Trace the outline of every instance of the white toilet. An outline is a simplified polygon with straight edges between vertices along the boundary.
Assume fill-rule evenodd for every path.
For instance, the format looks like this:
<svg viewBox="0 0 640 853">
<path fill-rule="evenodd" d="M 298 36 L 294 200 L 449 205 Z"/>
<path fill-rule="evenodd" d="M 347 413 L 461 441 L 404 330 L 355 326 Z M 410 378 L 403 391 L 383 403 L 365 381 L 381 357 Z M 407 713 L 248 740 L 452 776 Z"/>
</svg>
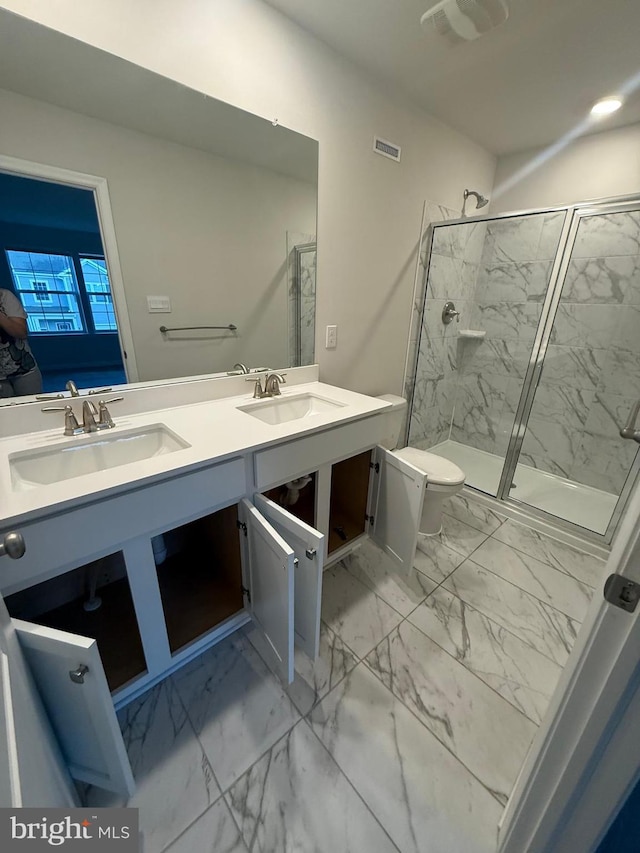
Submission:
<svg viewBox="0 0 640 853">
<path fill-rule="evenodd" d="M 396 449 L 404 420 L 407 404 L 404 398 L 393 395 L 380 395 L 379 399 L 387 401 L 392 404 L 387 413 L 388 431 L 381 445 L 387 449 L 393 451 L 395 455 L 404 460 L 427 475 L 427 484 L 420 526 L 420 533 L 428 535 L 434 535 L 440 532 L 442 524 L 442 510 L 443 502 L 461 490 L 465 480 L 465 474 L 458 466 L 449 460 L 435 454 L 415 448 L 408 447 Z"/>
</svg>

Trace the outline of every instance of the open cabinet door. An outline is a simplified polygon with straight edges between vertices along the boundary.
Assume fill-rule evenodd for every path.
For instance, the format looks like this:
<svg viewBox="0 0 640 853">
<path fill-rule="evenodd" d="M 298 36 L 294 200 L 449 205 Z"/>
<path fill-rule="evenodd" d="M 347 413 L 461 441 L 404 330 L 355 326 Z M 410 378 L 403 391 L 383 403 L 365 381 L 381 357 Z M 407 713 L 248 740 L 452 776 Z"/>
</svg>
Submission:
<svg viewBox="0 0 640 853">
<path fill-rule="evenodd" d="M 376 447 L 374 454 L 374 481 L 371 493 L 369 516 L 373 518 L 372 538 L 407 576 L 411 573 L 415 554 L 427 480 L 426 474 L 382 447 Z"/>
<path fill-rule="evenodd" d="M 294 617 L 295 645 L 303 651 L 313 660 L 317 658 L 319 651 L 320 621 L 323 564 L 324 560 L 324 536 L 319 532 L 278 505 L 264 496 L 257 494 L 254 499 L 256 507 L 282 537 L 293 549 L 298 562 L 295 569 L 294 590 Z"/>
<path fill-rule="evenodd" d="M 249 608 L 256 626 L 261 632 L 272 654 L 272 667 L 287 685 L 294 680 L 294 587 L 295 555 L 293 550 L 252 504 L 243 498 L 239 506 L 239 512 L 246 536 L 243 540 L 245 560 L 250 598 Z"/>
<path fill-rule="evenodd" d="M 0 808 L 46 807 L 69 808 L 80 804 L 74 786 L 17 638 L 12 620 L 0 594 Z"/>
<path fill-rule="evenodd" d="M 19 642 L 60 745 L 72 778 L 127 796 L 133 794 L 135 784 L 96 642 L 92 639 L 14 619 L 13 622 Z"/>
</svg>

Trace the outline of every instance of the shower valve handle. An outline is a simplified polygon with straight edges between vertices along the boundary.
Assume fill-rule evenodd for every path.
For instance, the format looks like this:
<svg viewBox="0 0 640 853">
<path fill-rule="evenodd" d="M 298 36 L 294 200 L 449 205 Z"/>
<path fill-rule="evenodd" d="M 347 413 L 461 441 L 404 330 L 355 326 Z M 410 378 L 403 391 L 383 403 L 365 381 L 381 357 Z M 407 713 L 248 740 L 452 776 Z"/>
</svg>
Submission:
<svg viewBox="0 0 640 853">
<path fill-rule="evenodd" d="M 640 410 L 640 399 L 631 410 L 627 424 L 622 428 L 620 430 L 620 436 L 625 439 L 633 440 L 640 443 L 640 429 L 636 429 L 636 424 Z"/>
</svg>

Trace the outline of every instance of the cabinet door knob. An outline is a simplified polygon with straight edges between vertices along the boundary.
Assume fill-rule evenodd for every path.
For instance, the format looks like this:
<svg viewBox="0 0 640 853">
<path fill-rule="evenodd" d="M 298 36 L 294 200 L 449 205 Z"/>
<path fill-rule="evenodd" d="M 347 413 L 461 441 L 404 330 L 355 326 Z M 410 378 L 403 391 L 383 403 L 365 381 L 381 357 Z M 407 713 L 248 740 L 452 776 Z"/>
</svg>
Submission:
<svg viewBox="0 0 640 853">
<path fill-rule="evenodd" d="M 69 676 L 71 680 L 75 683 L 80 684 L 84 684 L 84 677 L 89 671 L 89 667 L 81 663 L 76 670 L 69 671 Z"/>
<path fill-rule="evenodd" d="M 314 548 L 307 548 L 305 552 L 307 558 L 311 560 L 316 556 L 317 550 Z"/>
<path fill-rule="evenodd" d="M 0 556 L 6 555 L 13 559 L 19 559 L 24 555 L 26 548 L 24 540 L 21 534 L 16 532 L 9 532 L 4 536 L 0 542 Z"/>
</svg>

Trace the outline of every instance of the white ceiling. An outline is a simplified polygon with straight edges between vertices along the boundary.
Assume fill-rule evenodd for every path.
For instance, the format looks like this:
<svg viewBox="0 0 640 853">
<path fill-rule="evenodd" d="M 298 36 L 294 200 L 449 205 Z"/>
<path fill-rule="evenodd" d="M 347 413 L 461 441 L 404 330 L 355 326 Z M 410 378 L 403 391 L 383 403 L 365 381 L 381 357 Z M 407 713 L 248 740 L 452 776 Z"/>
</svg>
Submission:
<svg viewBox="0 0 640 853">
<path fill-rule="evenodd" d="M 436 0 L 268 0 L 265 1 L 378 79 L 389 82 L 431 113 L 499 155 L 550 144 L 583 122 L 595 100 L 621 90 L 640 70 L 640 0 L 508 0 L 511 14 L 507 22 L 477 40 L 452 46 L 438 34 L 424 32 L 419 23 L 422 14 L 436 4 Z M 620 112 L 595 126 L 591 121 L 584 132 L 593 132 L 640 121 L 640 95 L 631 95 Z"/>
</svg>

